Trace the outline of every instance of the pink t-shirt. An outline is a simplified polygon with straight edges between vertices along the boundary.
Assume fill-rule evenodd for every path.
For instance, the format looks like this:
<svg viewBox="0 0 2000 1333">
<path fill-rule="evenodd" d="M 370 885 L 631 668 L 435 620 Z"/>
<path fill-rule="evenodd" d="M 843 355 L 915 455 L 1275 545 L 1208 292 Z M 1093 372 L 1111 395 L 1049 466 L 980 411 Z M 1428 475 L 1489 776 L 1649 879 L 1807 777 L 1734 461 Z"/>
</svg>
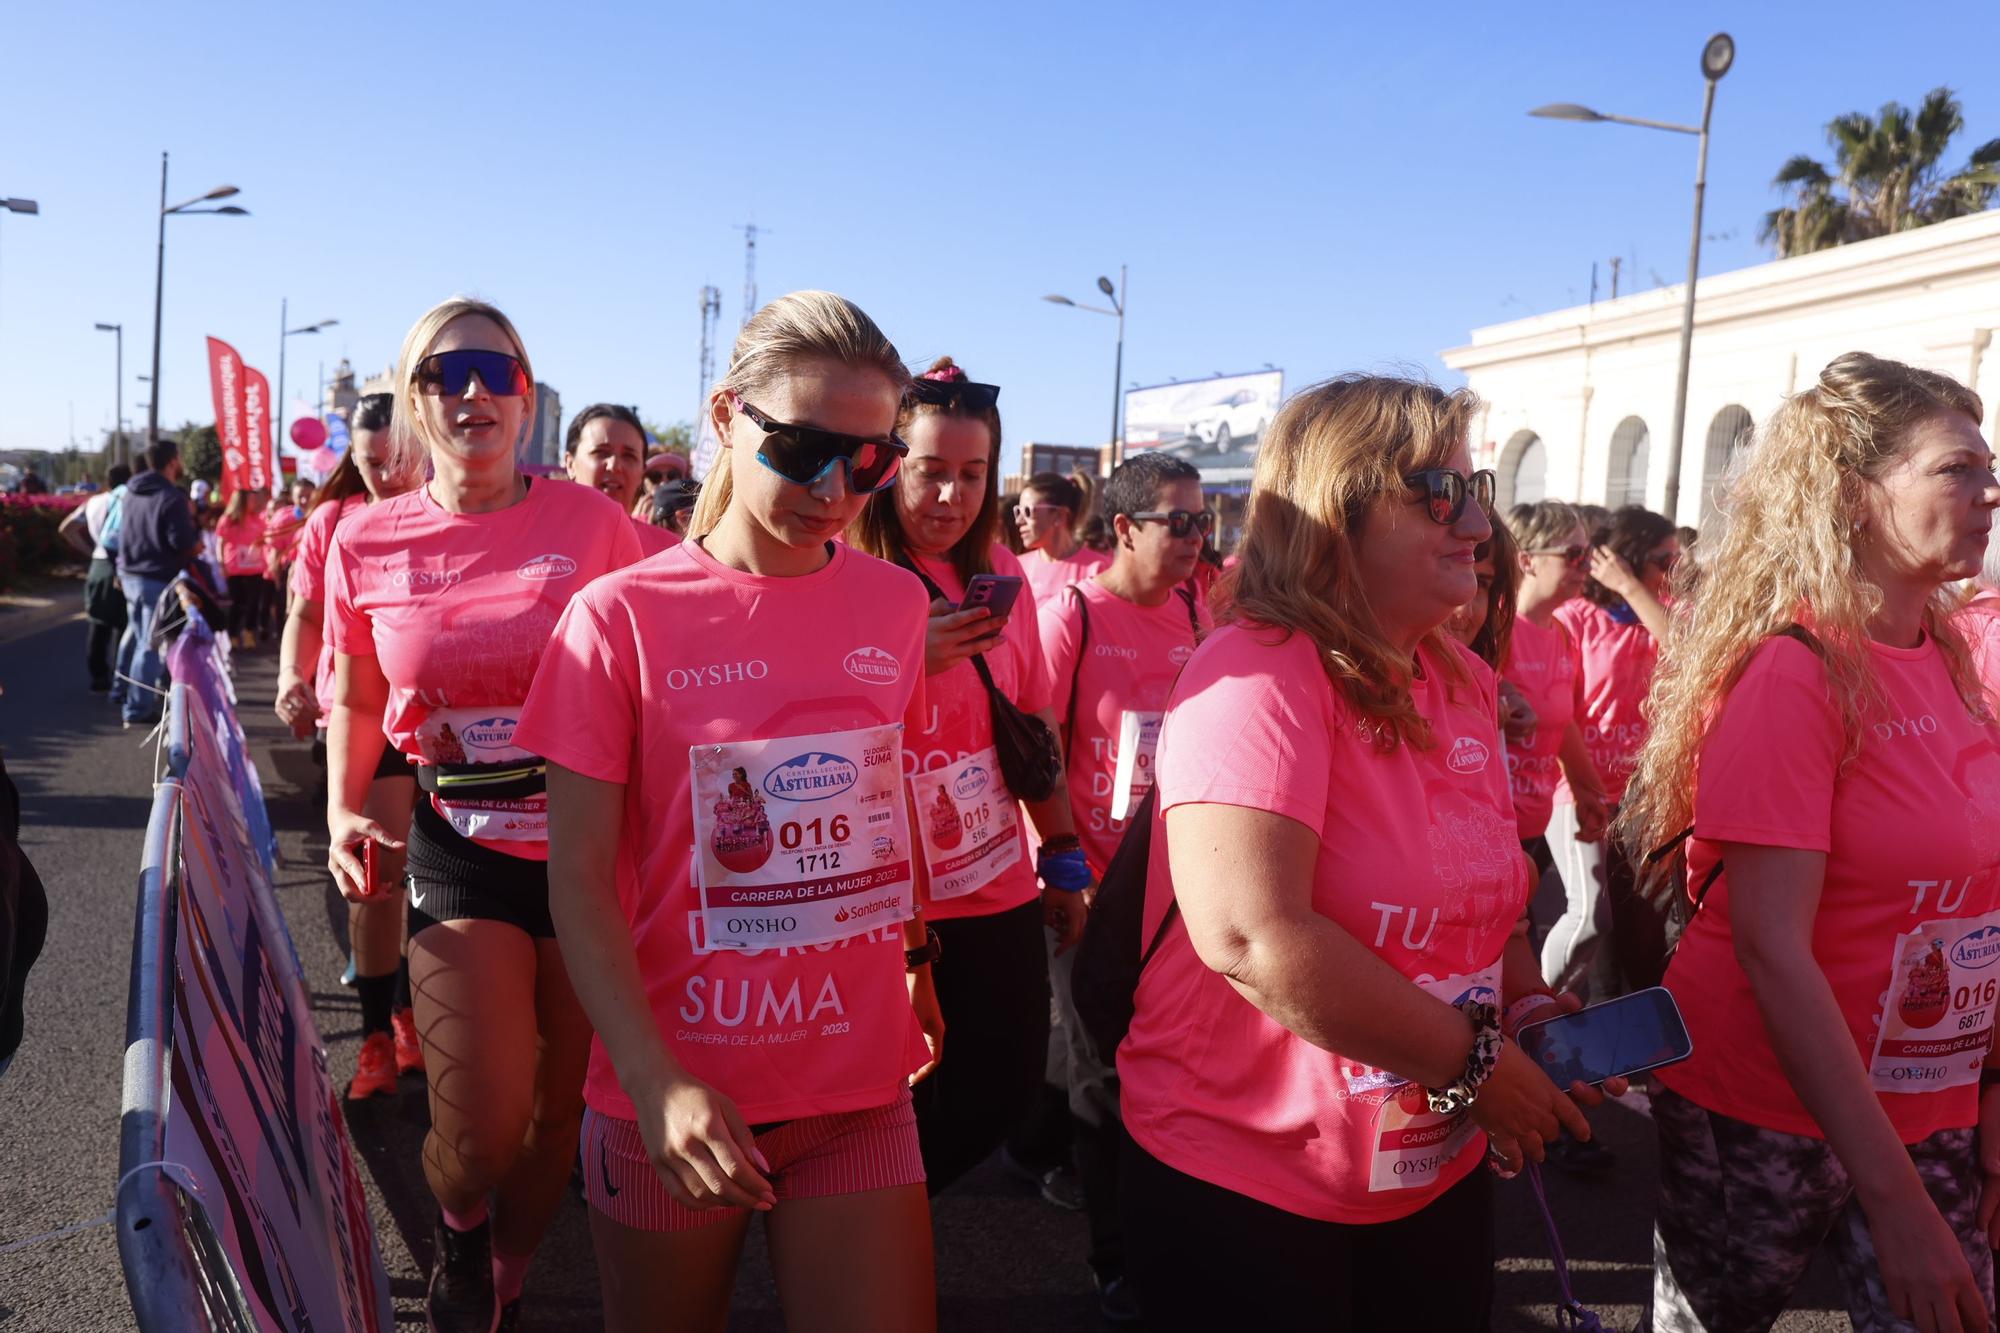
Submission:
<svg viewBox="0 0 2000 1333">
<path fill-rule="evenodd" d="M 1123 834 L 1127 822 L 1112 817 L 1120 769 L 1120 739 L 1128 730 L 1143 741 L 1128 769 L 1128 812 L 1138 806 L 1152 767 L 1144 747 L 1145 724 L 1164 712 L 1173 682 L 1196 648 L 1188 594 L 1179 588 L 1160 606 L 1144 607 L 1113 594 L 1092 578 L 1061 592 L 1054 602 L 1038 608 L 1042 647 L 1051 689 L 1051 707 L 1059 722 L 1072 730 L 1065 747 L 1065 766 L 1073 818 L 1092 874 L 1101 876 Z M 1086 639 L 1078 595 L 1087 601 L 1088 630 Z"/>
<path fill-rule="evenodd" d="M 1398 971 L 1448 1003 L 1472 993 L 1497 1002 L 1502 950 L 1530 894 L 1529 862 L 1519 847 L 1497 726 L 1495 678 L 1467 649 L 1451 644 L 1471 683 L 1448 687 L 1436 646 L 1422 646 L 1413 696 L 1435 734 L 1433 747 L 1380 753 L 1350 705 L 1332 687 L 1308 636 L 1227 624 L 1206 639 L 1173 687 L 1158 754 L 1159 810 L 1208 802 L 1274 812 L 1310 828 L 1320 842 L 1313 873 L 1312 906 Z M 1414 1084 L 1309 1043 L 1258 1010 L 1197 956 L 1182 924 L 1176 923 L 1139 981 L 1130 1033 L 1117 1054 L 1125 1122 L 1138 1144 L 1174 1169 L 1299 1215 L 1343 1223 L 1375 1223 L 1413 1214 L 1479 1165 L 1485 1140 L 1468 1118 L 1431 1116 Z M 1153 827 L 1143 940 L 1151 941 L 1173 892 L 1167 824 L 1162 816 Z"/>
<path fill-rule="evenodd" d="M 1523 743 L 1509 742 L 1507 757 L 1518 832 L 1523 840 L 1541 836 L 1549 826 L 1556 788 L 1563 778 L 1558 755 L 1563 735 L 1575 716 L 1579 662 L 1561 620 L 1546 630 L 1524 617 L 1516 617 L 1503 679 L 1520 691 L 1537 716 L 1536 732 Z"/>
<path fill-rule="evenodd" d="M 1790 637 L 1775 637 L 1758 649 L 1725 702 L 1701 753 L 1688 865 L 1690 893 L 1705 880 L 1727 842 L 1827 852 L 1811 947 L 1846 1019 L 1853 1046 L 1824 1049 L 1826 1059 L 1859 1059 L 1902 1141 L 1913 1144 L 1941 1129 L 1976 1123 L 1978 1070 L 1991 1036 L 1996 961 L 2000 961 L 2000 729 L 1969 717 L 1934 642 L 1907 650 L 1871 643 L 1873 665 L 1890 707 L 1869 726 L 1859 756 L 1843 767 L 1844 728 L 1816 653 Z M 1663 1083 L 1704 1108 L 1785 1133 L 1823 1137 L 1780 1068 L 1733 941 L 1727 873 L 1714 881 L 1681 941 L 1664 980 L 1682 1009 L 1693 1045 L 1693 1059 L 1658 1072 Z"/>
<path fill-rule="evenodd" d="M 1580 597 L 1560 605 L 1555 614 L 1575 643 L 1580 669 L 1576 717 L 1610 803 L 1621 801 L 1648 727 L 1641 710 L 1650 689 L 1659 645 L 1642 623 L 1623 624 L 1605 609 Z M 1564 780 L 1557 785 L 1554 801 L 1567 804 L 1574 801 Z"/>
<path fill-rule="evenodd" d="M 319 504 L 309 514 L 296 549 L 290 593 L 296 598 L 324 603 L 326 595 L 325 569 L 335 529 L 344 517 L 368 504 L 366 495 L 352 495 L 334 503 Z M 321 713 L 320 726 L 325 726 L 333 705 L 333 647 L 325 629 L 327 618 L 322 604 L 322 645 L 315 671 L 315 692 Z"/>
<path fill-rule="evenodd" d="M 391 688 L 382 723 L 393 745 L 420 764 L 500 763 L 533 757 L 514 737 L 521 704 L 563 609 L 592 579 L 638 560 L 637 539 L 613 502 L 589 487 L 535 482 L 521 502 L 491 513 L 451 514 L 440 508 L 426 487 L 368 506 L 336 529 L 326 572 L 328 637 L 336 653 L 376 657 Z M 461 834 L 489 847 L 533 860 L 546 860 L 546 797 L 538 794 L 520 799 L 479 801 L 431 797 L 434 808 Z"/>
<path fill-rule="evenodd" d="M 906 741 L 904 760 L 906 777 L 952 766 L 994 744 L 989 696 L 969 659 L 926 681 L 927 711 Z M 1048 678 L 1041 651 L 1036 600 L 1025 592 L 1013 605 L 1000 647 L 984 655 L 998 689 L 1025 712 L 1035 713 L 1049 706 Z M 1020 858 L 984 887 L 961 896 L 932 901 L 926 889 L 923 900 L 925 916 L 937 920 L 990 915 L 1020 906 L 1039 894 L 1032 857 L 1027 854 L 1027 820 L 1022 818 Z M 954 603 L 962 599 L 965 587 L 948 561 L 915 556 L 917 565 Z M 990 554 L 992 572 L 1002 575 L 1022 575 L 1021 562 L 1003 546 L 995 545 Z"/>
<path fill-rule="evenodd" d="M 266 524 L 262 514 L 247 511 L 241 519 L 233 520 L 225 516 L 217 522 L 215 530 L 221 549 L 221 558 L 226 574 L 234 576 L 258 576 L 265 571 L 265 554 L 261 544 L 266 530 Z"/>
<path fill-rule="evenodd" d="M 639 542 L 642 558 L 657 554 L 679 544 L 683 538 L 672 531 L 634 517 L 632 523 Z"/>
<path fill-rule="evenodd" d="M 523 744 L 587 778 L 624 785 L 624 817 L 617 859 L 618 888 L 656 1025 L 680 1063 L 730 1096 L 752 1124 L 886 1105 L 928 1056 L 907 995 L 901 928 L 894 923 L 834 944 L 788 949 L 695 951 L 699 900 L 690 875 L 694 837 L 691 745 L 816 734 L 903 722 L 922 697 L 926 596 L 908 572 L 839 544 L 825 569 L 797 578 L 764 578 L 722 566 L 692 541 L 597 582 L 570 603 L 537 675 L 516 736 Z M 594 1041 L 585 1091 L 587 1103 L 604 1114 L 630 1119 L 634 1113 L 602 1041 Z"/>
<path fill-rule="evenodd" d="M 1031 551 L 1018 558 L 1029 588 L 1039 605 L 1048 606 L 1064 587 L 1084 581 L 1113 562 L 1110 554 L 1080 546 L 1067 557 L 1059 560 L 1048 559 L 1041 551 Z"/>
<path fill-rule="evenodd" d="M 1953 618 L 1953 623 L 1966 642 L 1981 680 L 1993 701 L 2000 704 L 2000 590 L 1982 586 Z"/>
<path fill-rule="evenodd" d="M 285 505 L 274 514 L 267 514 L 264 535 L 265 542 L 263 571 L 275 579 L 279 570 L 293 559 L 294 550 L 307 517 L 295 505 Z"/>
</svg>

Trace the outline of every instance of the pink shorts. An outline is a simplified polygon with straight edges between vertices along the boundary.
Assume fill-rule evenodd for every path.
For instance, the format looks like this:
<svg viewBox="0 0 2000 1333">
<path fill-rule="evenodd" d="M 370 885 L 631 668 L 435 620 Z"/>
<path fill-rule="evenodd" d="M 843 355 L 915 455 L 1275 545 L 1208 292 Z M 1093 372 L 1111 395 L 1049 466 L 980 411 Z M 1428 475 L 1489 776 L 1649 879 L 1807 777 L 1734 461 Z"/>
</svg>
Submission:
<svg viewBox="0 0 2000 1333">
<path fill-rule="evenodd" d="M 866 1110 L 796 1118 L 756 1135 L 754 1142 L 770 1165 L 768 1175 L 778 1201 L 848 1194 L 921 1183 L 926 1179 L 910 1092 L 905 1088 L 894 1102 Z M 723 1207 L 694 1211 L 672 1199 L 651 1163 L 635 1121 L 611 1117 L 586 1108 L 580 1147 L 588 1205 L 615 1221 L 638 1230 L 664 1232 L 692 1230 L 741 1215 L 745 1210 Z"/>
</svg>

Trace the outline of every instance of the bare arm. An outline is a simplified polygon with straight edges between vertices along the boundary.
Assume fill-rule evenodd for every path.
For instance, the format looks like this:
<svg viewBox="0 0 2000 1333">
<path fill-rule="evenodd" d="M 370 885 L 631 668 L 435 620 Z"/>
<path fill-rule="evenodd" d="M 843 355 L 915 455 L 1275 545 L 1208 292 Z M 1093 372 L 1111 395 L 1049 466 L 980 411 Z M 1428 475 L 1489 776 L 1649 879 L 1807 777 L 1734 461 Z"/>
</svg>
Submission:
<svg viewBox="0 0 2000 1333">
<path fill-rule="evenodd" d="M 66 515 L 59 525 L 58 532 L 72 548 L 82 555 L 88 557 L 94 554 L 96 544 L 89 535 L 84 513 L 86 505 L 78 504 Z"/>
<path fill-rule="evenodd" d="M 365 897 L 372 889 L 366 880 L 362 863 L 351 846 L 365 838 L 395 849 L 404 845 L 362 812 L 387 740 L 382 725 L 390 687 L 375 657 L 335 654 L 335 703 L 329 721 L 327 744 L 328 788 L 329 868 L 342 892 L 351 897 Z"/>
<path fill-rule="evenodd" d="M 1812 931 L 1822 892 L 1826 858 L 1821 852 L 1726 842 L 1723 846 L 1736 959 L 1749 981 L 1779 1066 L 1852 1180 L 1868 1220 L 1892 1304 L 1907 1317 L 1921 1310 L 1933 1318 L 1916 1320 L 1924 1327 L 1958 1328 L 1959 1321 L 1943 1322 L 1943 1311 L 1962 1310 L 1965 1328 L 1987 1328 L 1983 1308 L 1951 1228 L 1944 1222 L 1871 1085 L 1831 986 L 1812 953 Z"/>
<path fill-rule="evenodd" d="M 319 710 L 308 678 L 300 662 L 311 664 L 307 669 L 316 672 L 323 645 L 323 602 L 293 595 L 282 635 L 275 707 L 279 719 L 296 728 L 301 722 L 310 725 Z"/>
</svg>

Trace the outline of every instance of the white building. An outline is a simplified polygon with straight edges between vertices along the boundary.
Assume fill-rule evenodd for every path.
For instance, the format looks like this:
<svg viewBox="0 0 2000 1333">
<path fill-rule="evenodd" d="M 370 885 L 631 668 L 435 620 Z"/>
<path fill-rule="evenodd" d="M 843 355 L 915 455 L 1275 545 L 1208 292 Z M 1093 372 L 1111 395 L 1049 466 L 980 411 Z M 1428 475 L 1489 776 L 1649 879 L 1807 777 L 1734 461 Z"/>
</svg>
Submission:
<svg viewBox="0 0 2000 1333">
<path fill-rule="evenodd" d="M 1739 441 L 1791 393 L 1811 387 L 1824 364 L 1847 351 L 1865 351 L 1947 373 L 1978 391 L 1984 401 L 1989 440 L 2000 421 L 2000 350 L 1991 345 L 2000 321 L 2000 210 L 1699 280 L 1677 517 L 1685 524 L 1712 512 L 1712 493 Z M 1684 287 L 1679 285 L 1474 330 L 1470 344 L 1441 354 L 1487 405 L 1473 440 L 1477 465 L 1496 469 L 1502 505 L 1552 496 L 1613 506 L 1636 502 L 1663 509 Z"/>
</svg>

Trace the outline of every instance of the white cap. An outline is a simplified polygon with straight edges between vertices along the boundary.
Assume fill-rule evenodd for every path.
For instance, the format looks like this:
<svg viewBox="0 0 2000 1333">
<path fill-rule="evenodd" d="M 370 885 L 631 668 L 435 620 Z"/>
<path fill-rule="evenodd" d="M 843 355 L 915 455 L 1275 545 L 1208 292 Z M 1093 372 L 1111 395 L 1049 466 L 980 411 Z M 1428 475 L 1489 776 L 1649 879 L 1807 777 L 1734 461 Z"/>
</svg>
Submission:
<svg viewBox="0 0 2000 1333">
<path fill-rule="evenodd" d="M 196 504 L 204 503 L 211 492 L 211 484 L 203 479 L 196 479 L 191 486 L 191 498 Z"/>
</svg>

